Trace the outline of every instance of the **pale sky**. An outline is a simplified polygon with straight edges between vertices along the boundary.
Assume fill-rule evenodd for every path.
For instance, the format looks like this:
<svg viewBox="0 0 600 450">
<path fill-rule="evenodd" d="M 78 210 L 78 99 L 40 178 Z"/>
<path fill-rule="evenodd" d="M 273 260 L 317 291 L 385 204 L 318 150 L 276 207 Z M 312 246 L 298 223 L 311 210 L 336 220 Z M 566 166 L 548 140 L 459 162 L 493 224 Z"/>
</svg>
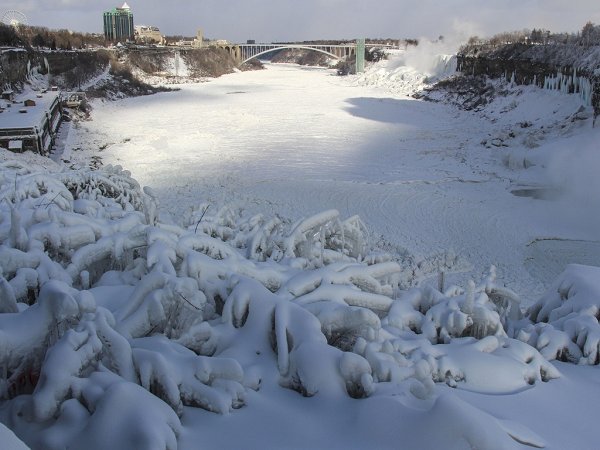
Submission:
<svg viewBox="0 0 600 450">
<path fill-rule="evenodd" d="M 448 36 L 458 33 L 465 35 L 492 36 L 498 32 L 537 28 L 544 28 L 554 32 L 580 30 L 586 22 L 600 23 L 600 9 L 597 0 L 449 0 L 442 1 L 420 0 L 204 0 L 197 1 L 184 0 L 130 0 L 128 3 L 134 15 L 134 24 L 158 27 L 163 34 L 195 36 L 197 28 L 203 29 L 204 38 L 225 39 L 229 42 L 240 43 L 252 38 L 258 42 L 273 42 L 327 39 L 384 38 L 436 38 L 441 35 Z M 122 0 L 83 1 L 79 0 L 0 0 L 0 15 L 9 10 L 19 10 L 27 16 L 30 25 L 45 26 L 51 29 L 68 29 L 76 31 L 103 33 L 102 13 L 122 4 Z"/>
</svg>

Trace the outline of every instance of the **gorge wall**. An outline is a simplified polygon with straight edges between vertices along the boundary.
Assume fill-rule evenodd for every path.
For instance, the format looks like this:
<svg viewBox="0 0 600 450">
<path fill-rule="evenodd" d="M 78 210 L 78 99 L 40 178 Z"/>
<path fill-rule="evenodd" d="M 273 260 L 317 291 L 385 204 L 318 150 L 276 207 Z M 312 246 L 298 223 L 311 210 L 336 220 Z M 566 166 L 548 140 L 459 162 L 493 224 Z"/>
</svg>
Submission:
<svg viewBox="0 0 600 450">
<path fill-rule="evenodd" d="M 0 88 L 5 89 L 10 88 L 19 89 L 23 83 L 34 80 L 38 75 L 48 76 L 48 82 L 64 90 L 80 90 L 83 86 L 109 69 L 111 74 L 127 78 L 132 81 L 133 73 L 152 75 L 160 73 L 173 72 L 178 59 L 181 66 L 186 68 L 187 77 L 218 77 L 224 74 L 233 72 L 238 68 L 232 58 L 225 50 L 213 47 L 198 49 L 155 48 L 78 50 L 66 51 L 35 50 L 31 48 L 14 48 L 0 51 Z M 245 65 L 241 70 L 259 68 L 254 65 Z"/>
<path fill-rule="evenodd" d="M 594 121 L 600 114 L 600 46 L 587 47 L 575 46 L 548 46 L 514 45 L 490 50 L 484 49 L 457 54 L 457 70 L 465 75 L 478 76 L 484 75 L 493 79 L 502 78 L 519 85 L 536 85 L 541 88 L 561 91 L 566 94 L 576 94 L 580 96 L 586 105 L 594 107 Z"/>
<path fill-rule="evenodd" d="M 59 84 L 63 88 L 71 89 L 76 87 L 87 80 L 103 72 L 110 65 L 111 57 L 109 52 L 104 50 L 92 51 L 38 51 L 31 49 L 11 49 L 0 52 L 0 88 L 19 88 L 19 85 L 38 75 L 49 75 L 51 84 Z"/>
</svg>

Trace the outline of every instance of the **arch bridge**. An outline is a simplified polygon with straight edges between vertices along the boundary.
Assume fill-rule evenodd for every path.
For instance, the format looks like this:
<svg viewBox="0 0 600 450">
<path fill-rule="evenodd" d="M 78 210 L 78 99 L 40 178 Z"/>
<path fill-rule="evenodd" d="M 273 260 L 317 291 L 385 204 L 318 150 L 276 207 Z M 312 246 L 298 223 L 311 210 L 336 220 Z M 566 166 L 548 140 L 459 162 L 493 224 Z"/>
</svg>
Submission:
<svg viewBox="0 0 600 450">
<path fill-rule="evenodd" d="M 349 43 L 347 44 L 326 45 L 314 44 L 224 44 L 218 46 L 227 50 L 232 57 L 237 63 L 242 64 L 253 58 L 270 52 L 274 50 L 285 49 L 301 49 L 312 50 L 323 53 L 329 56 L 333 59 L 338 60 L 348 57 L 355 57 L 357 52 L 357 43 Z"/>
</svg>

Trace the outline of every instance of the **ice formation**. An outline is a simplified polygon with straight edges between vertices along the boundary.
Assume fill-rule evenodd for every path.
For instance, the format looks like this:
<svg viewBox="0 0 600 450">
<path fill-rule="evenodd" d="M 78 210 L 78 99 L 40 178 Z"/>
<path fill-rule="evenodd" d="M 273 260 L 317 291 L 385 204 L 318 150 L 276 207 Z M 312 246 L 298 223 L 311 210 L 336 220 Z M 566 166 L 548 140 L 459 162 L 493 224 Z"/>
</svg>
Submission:
<svg viewBox="0 0 600 450">
<path fill-rule="evenodd" d="M 427 86 L 456 74 L 457 68 L 457 59 L 455 54 L 440 54 L 434 46 L 422 52 L 415 49 L 410 49 L 395 55 L 389 61 L 379 62 L 379 68 L 375 67 L 355 79 L 356 84 L 383 86 L 393 92 L 405 91 L 420 91 Z"/>
<path fill-rule="evenodd" d="M 566 76 L 559 72 L 556 76 L 546 77 L 544 79 L 543 88 L 545 89 L 558 91 L 564 94 L 575 93 L 579 95 L 585 106 L 591 106 L 592 104 L 593 84 L 588 77 L 581 76 L 577 76 L 577 71 L 575 70 L 573 76 Z"/>
</svg>

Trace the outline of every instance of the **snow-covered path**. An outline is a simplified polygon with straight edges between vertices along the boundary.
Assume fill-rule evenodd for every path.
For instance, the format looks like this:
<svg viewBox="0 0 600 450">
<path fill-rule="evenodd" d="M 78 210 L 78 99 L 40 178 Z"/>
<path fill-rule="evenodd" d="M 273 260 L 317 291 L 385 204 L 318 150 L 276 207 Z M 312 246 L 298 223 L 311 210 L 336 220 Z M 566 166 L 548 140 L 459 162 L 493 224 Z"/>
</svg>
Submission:
<svg viewBox="0 0 600 450">
<path fill-rule="evenodd" d="M 568 262 L 600 263 L 600 257 L 590 250 L 571 251 L 570 241 L 563 241 L 559 249 L 526 246 L 535 239 L 558 235 L 546 218 L 548 206 L 538 206 L 539 201 L 510 194 L 511 178 L 518 176 L 500 163 L 501 156 L 479 144 L 492 124 L 473 114 L 457 111 L 446 105 L 417 101 L 378 89 L 353 85 L 324 69 L 269 65 L 268 70 L 229 75 L 204 84 L 182 86 L 180 91 L 96 106 L 92 121 L 84 124 L 78 134 L 79 146 L 93 151 L 106 146 L 100 154 L 104 162 L 123 165 L 143 185 L 149 185 L 158 192 L 162 208 L 177 220 L 203 201 L 292 220 L 328 209 L 338 209 L 344 218 L 358 213 L 369 228 L 373 245 L 402 257 L 417 273 L 413 281 L 436 275 L 440 266 L 446 263 L 458 283 L 479 276 L 491 263 L 498 267 L 501 281 L 521 295 L 526 303 L 538 297 Z M 551 255 L 555 264 L 530 264 L 534 250 L 539 261 Z"/>
</svg>

